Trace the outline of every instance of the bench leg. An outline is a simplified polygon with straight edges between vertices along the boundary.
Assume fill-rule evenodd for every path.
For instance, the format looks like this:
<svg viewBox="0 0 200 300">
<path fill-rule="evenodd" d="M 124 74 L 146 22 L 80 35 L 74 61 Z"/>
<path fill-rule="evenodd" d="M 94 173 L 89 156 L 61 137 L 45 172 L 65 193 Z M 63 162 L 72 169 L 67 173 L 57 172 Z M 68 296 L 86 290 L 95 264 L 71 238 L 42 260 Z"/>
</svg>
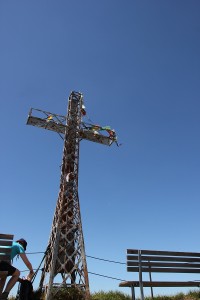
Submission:
<svg viewBox="0 0 200 300">
<path fill-rule="evenodd" d="M 153 291 L 153 287 L 151 287 L 151 298 L 154 299 Z"/>
<path fill-rule="evenodd" d="M 151 287 L 151 298 L 154 299 L 153 291 L 153 287 Z M 149 275 L 150 282 L 152 282 L 151 270 L 150 268 Z"/>
<path fill-rule="evenodd" d="M 135 300 L 135 291 L 134 286 L 131 286 L 132 298 L 132 300 Z"/>
<path fill-rule="evenodd" d="M 141 299 L 142 300 L 144 300 L 144 294 L 143 289 L 143 285 L 141 283 L 140 287 Z"/>
<path fill-rule="evenodd" d="M 139 267 L 139 283 L 141 296 L 141 300 L 144 300 L 143 284 L 142 275 L 141 259 L 141 250 L 139 250 L 138 253 Z"/>
</svg>

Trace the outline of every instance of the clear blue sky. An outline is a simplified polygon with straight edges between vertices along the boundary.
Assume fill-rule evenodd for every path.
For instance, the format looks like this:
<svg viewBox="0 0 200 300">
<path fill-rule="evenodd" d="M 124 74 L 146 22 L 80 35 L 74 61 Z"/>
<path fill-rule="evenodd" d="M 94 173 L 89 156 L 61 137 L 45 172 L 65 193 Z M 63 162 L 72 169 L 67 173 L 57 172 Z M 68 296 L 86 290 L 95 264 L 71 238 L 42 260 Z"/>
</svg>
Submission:
<svg viewBox="0 0 200 300">
<path fill-rule="evenodd" d="M 70 1 L 66 0 L 50 1 L 0 0 L 0 70 L 1 150 L 0 163 L 1 195 L 0 232 L 13 233 L 16 239 L 23 237 L 29 242 L 28 252 L 44 251 L 47 245 L 59 189 L 60 171 L 63 143 L 58 134 L 26 125 L 26 120 L 30 107 L 38 108 L 63 115 L 66 115 L 68 96 L 72 90 L 83 92 L 88 116 L 95 122 L 103 126 L 109 125 L 116 130 L 119 140 L 123 145 L 108 147 L 85 141 L 81 142 L 80 156 L 79 193 L 86 250 L 87 255 L 123 262 L 126 262 L 126 249 L 131 248 L 190 251 L 200 251 L 199 233 L 200 189 L 200 143 L 199 139 L 200 113 L 200 2 L 196 0 L 136 1 L 132 0 Z M 88 257 L 88 268 L 90 272 L 123 279 L 131 279 L 134 275 L 126 272 L 126 266 L 101 262 Z M 112 289 L 130 293 L 129 289 L 118 288 L 118 281 L 104 278 L 90 274 L 90 287 L 92 292 Z M 35 269 L 39 266 L 42 256 L 38 254 L 29 256 Z M 160 290 L 156 293 L 175 293 L 175 289 Z M 13 264 L 24 270 L 24 266 L 18 261 Z M 36 283 L 41 278 L 39 273 Z M 199 274 L 194 279 L 199 280 Z"/>
</svg>

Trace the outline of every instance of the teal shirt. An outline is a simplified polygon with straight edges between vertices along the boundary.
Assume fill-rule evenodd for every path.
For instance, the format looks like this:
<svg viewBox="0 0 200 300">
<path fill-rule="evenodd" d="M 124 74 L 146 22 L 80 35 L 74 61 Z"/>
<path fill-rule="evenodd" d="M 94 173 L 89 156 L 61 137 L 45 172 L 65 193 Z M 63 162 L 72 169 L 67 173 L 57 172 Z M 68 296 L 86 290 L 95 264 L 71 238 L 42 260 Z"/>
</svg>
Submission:
<svg viewBox="0 0 200 300">
<path fill-rule="evenodd" d="M 19 243 L 15 242 L 13 242 L 11 249 L 11 260 L 13 260 L 13 258 L 19 254 L 24 253 L 25 253 L 25 251 L 23 247 Z"/>
</svg>

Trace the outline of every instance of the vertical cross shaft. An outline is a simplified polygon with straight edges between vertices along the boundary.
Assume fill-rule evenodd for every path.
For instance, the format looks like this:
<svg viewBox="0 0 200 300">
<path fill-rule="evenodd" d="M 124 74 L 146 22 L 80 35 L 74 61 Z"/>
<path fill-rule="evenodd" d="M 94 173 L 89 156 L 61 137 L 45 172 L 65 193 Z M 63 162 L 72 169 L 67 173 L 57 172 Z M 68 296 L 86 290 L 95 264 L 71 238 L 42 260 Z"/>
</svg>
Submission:
<svg viewBox="0 0 200 300">
<path fill-rule="evenodd" d="M 89 297 L 89 284 L 86 260 L 80 210 L 78 191 L 78 176 L 79 154 L 79 135 L 81 120 L 82 94 L 73 92 L 70 96 L 68 106 L 67 124 L 64 141 L 64 145 L 62 165 L 60 185 L 60 189 L 49 241 L 49 251 L 46 258 L 42 277 L 45 277 L 45 273 L 49 272 L 49 279 L 47 291 L 47 299 L 50 298 L 54 279 L 57 274 L 60 274 L 62 278 L 62 283 L 67 283 L 71 286 L 76 286 L 85 291 L 87 300 Z"/>
<path fill-rule="evenodd" d="M 67 117 L 49 113 L 41 110 L 36 110 L 37 112 L 45 114 L 45 118 L 32 117 L 32 108 L 28 119 L 27 124 L 54 131 L 64 135 L 64 144 L 59 194 L 53 220 L 51 232 L 49 240 L 48 249 L 45 259 L 39 287 L 42 289 L 44 285 L 44 280 L 47 284 L 45 286 L 45 299 L 50 300 L 57 287 L 75 287 L 84 292 L 86 299 L 90 299 L 88 274 L 81 218 L 80 207 L 78 193 L 78 178 L 79 156 L 79 144 L 81 139 L 85 139 L 107 145 L 111 145 L 116 139 L 116 135 L 107 137 L 101 134 L 97 134 L 92 130 L 82 124 L 83 97 L 81 93 L 73 92 L 69 96 Z M 54 280 L 59 280 L 60 284 L 56 284 Z M 64 126 L 63 121 L 67 121 Z"/>
</svg>

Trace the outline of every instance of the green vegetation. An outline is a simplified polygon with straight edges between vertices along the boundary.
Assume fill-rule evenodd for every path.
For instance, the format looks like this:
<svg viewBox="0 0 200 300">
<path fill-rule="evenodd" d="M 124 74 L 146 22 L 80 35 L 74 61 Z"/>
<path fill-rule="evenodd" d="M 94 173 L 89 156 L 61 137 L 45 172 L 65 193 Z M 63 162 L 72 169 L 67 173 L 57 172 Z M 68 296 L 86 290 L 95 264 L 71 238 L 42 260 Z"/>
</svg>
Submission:
<svg viewBox="0 0 200 300">
<path fill-rule="evenodd" d="M 92 294 L 91 296 L 91 300 L 129 300 L 132 298 L 129 296 L 124 294 L 124 293 L 116 291 L 112 291 L 106 292 L 100 291 L 100 292 Z"/>
<path fill-rule="evenodd" d="M 96 293 L 91 295 L 91 300 L 131 300 L 131 297 L 128 295 L 118 292 L 111 291 L 109 292 L 102 292 Z M 155 295 L 154 300 L 200 300 L 200 290 L 195 290 L 197 291 L 191 291 L 186 294 L 182 293 L 179 293 L 173 296 L 156 296 Z M 145 300 L 152 300 L 151 297 L 145 297 Z M 140 299 L 139 297 L 137 300 Z"/>
<path fill-rule="evenodd" d="M 199 300 L 200 298 L 200 291 L 191 291 L 186 294 L 182 293 L 179 293 L 173 296 L 158 296 L 154 297 L 154 300 Z M 146 297 L 145 300 L 151 300 L 151 297 Z"/>
<path fill-rule="evenodd" d="M 107 292 L 99 291 L 101 292 L 93 293 L 91 296 L 91 300 L 131 300 L 130 296 L 118 291 L 111 291 Z M 79 291 L 75 289 L 69 289 L 64 288 L 66 289 L 61 289 L 57 292 L 56 293 L 53 298 L 55 300 L 84 300 L 84 298 L 83 294 Z M 155 295 L 154 300 L 200 300 L 200 291 L 196 290 L 198 291 L 191 291 L 186 294 L 180 293 L 177 294 L 173 296 L 156 296 Z M 33 300 L 43 300 L 43 298 L 39 292 L 35 290 Z M 145 300 L 151 300 L 151 297 L 145 297 Z M 9 300 L 15 300 L 15 297 L 10 297 Z"/>
</svg>

